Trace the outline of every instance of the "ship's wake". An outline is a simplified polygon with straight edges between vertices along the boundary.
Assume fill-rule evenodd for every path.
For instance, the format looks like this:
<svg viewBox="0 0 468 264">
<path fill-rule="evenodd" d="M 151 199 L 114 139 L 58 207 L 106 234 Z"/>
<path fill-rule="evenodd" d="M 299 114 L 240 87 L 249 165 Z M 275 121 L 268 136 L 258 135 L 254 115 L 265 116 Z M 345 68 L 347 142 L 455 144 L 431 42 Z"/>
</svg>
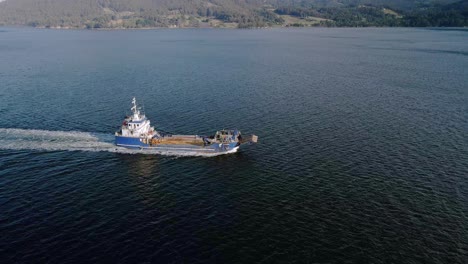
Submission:
<svg viewBox="0 0 468 264">
<path fill-rule="evenodd" d="M 128 149 L 114 145 L 114 136 L 110 134 L 73 131 L 60 131 L 38 130 L 7 128 L 0 128 L 0 149 L 19 150 L 57 151 L 79 151 L 102 152 L 109 152 L 129 154 L 155 154 L 173 156 L 203 156 L 208 157 L 231 153 L 237 151 L 237 149 L 227 153 L 197 153 L 189 152 L 152 150 L 140 149 Z"/>
</svg>

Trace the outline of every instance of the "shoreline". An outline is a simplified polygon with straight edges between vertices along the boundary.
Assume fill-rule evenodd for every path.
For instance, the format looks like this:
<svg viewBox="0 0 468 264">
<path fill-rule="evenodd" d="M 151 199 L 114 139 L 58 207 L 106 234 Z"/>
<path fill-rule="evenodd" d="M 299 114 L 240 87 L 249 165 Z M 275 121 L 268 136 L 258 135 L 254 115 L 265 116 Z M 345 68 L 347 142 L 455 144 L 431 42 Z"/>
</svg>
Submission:
<svg viewBox="0 0 468 264">
<path fill-rule="evenodd" d="M 405 27 L 400 26 L 398 27 L 387 26 L 351 27 L 338 27 L 316 26 L 307 26 L 303 27 L 287 26 L 260 27 L 243 28 L 233 27 L 152 27 L 130 28 L 97 28 L 75 27 L 47 27 L 43 26 L 35 27 L 24 25 L 0 25 L 0 28 L 26 28 L 30 29 L 61 30 L 73 30 L 96 31 L 114 31 L 137 30 L 173 30 L 196 29 L 213 29 L 236 30 L 248 30 L 271 29 L 307 29 L 318 28 L 325 29 L 323 28 L 334 29 L 386 29 L 395 28 L 406 29 L 404 28 L 413 29 L 440 29 L 455 30 L 468 31 L 468 27 Z"/>
</svg>

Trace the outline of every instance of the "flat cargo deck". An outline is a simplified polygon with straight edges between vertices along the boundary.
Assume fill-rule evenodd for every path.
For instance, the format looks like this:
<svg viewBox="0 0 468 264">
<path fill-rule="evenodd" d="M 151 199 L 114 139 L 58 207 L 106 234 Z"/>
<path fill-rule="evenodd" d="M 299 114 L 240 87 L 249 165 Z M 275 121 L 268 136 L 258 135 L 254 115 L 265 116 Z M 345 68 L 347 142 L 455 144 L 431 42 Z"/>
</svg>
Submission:
<svg viewBox="0 0 468 264">
<path fill-rule="evenodd" d="M 204 143 L 202 138 L 198 136 L 194 135 L 172 135 L 174 136 L 159 138 L 161 139 L 154 139 L 156 138 L 151 139 L 150 145 L 189 145 L 200 146 L 204 146 Z"/>
</svg>

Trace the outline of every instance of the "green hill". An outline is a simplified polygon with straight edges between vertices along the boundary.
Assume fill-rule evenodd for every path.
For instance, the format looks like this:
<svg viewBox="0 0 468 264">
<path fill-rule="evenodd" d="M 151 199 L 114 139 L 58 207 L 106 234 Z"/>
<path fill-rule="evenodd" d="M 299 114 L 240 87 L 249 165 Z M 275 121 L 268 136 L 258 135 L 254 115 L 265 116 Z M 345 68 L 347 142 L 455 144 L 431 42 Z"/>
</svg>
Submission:
<svg viewBox="0 0 468 264">
<path fill-rule="evenodd" d="M 468 0 L 459 1 L 449 0 L 393 0 L 389 1 L 379 0 L 5 0 L 0 3 L 0 24 L 7 25 L 25 25 L 37 27 L 78 28 L 140 28 L 163 27 L 241 27 L 290 26 L 355 26 L 359 27 L 372 26 L 468 26 Z"/>
</svg>

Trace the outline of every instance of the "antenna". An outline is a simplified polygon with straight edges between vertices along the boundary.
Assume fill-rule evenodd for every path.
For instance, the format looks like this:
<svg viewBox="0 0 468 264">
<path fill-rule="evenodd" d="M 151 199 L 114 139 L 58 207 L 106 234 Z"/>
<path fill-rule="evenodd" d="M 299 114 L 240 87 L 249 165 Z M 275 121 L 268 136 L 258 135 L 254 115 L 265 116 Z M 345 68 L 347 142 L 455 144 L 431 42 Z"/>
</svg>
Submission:
<svg viewBox="0 0 468 264">
<path fill-rule="evenodd" d="M 131 109 L 135 115 L 137 114 L 137 110 L 136 99 L 134 96 L 132 101 L 133 107 L 132 105 Z"/>
</svg>

